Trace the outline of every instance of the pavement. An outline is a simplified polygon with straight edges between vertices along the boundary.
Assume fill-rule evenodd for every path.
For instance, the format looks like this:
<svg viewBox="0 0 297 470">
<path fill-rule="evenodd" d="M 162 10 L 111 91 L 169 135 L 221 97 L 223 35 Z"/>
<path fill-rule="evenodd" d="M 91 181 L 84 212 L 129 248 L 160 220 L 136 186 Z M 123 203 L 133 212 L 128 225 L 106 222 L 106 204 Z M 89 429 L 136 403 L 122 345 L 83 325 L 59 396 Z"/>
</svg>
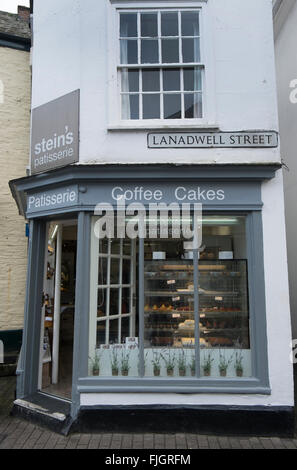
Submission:
<svg viewBox="0 0 297 470">
<path fill-rule="evenodd" d="M 0 377 L 0 449 L 111 449 L 115 450 L 130 449 L 159 449 L 163 450 L 188 449 L 272 449 L 297 449 L 297 432 L 295 437 L 283 439 L 276 437 L 263 437 L 253 436 L 249 437 L 229 436 L 220 436 L 182 433 L 176 434 L 121 434 L 117 433 L 77 434 L 72 434 L 66 437 L 62 436 L 24 420 L 10 416 L 15 391 L 16 377 Z"/>
</svg>

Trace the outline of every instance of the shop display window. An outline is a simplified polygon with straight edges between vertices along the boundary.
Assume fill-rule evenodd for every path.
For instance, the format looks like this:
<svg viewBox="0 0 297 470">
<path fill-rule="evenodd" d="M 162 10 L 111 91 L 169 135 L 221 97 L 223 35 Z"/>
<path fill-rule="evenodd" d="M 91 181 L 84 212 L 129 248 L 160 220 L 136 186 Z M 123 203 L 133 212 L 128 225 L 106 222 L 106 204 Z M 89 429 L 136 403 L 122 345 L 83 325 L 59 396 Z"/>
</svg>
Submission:
<svg viewBox="0 0 297 470">
<path fill-rule="evenodd" d="M 248 263 L 245 216 L 223 215 L 204 215 L 202 241 L 198 255 L 194 255 L 191 241 L 181 238 L 172 238 L 170 231 L 167 239 L 146 237 L 141 244 L 138 240 L 99 240 L 93 235 L 91 271 L 90 373 L 93 376 L 93 359 L 97 356 L 100 363 L 100 377 L 119 376 L 160 378 L 170 377 L 179 378 L 188 377 L 222 379 L 226 377 L 238 378 L 251 376 L 250 324 L 248 278 Z M 142 258 L 143 270 L 138 266 Z"/>
</svg>

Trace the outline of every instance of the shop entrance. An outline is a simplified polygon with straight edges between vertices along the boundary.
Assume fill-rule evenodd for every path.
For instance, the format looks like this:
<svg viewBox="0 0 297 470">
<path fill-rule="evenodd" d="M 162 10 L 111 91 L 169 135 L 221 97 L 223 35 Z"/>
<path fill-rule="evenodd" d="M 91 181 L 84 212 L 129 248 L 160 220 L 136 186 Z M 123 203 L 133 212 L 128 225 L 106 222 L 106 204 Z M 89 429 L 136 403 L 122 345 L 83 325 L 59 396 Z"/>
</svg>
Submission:
<svg viewBox="0 0 297 470">
<path fill-rule="evenodd" d="M 39 381 L 39 388 L 42 392 L 65 399 L 71 399 L 74 325 L 76 267 L 77 239 L 77 226 L 76 221 L 49 223 L 47 240 L 43 297 L 41 340 L 41 347 Z"/>
</svg>

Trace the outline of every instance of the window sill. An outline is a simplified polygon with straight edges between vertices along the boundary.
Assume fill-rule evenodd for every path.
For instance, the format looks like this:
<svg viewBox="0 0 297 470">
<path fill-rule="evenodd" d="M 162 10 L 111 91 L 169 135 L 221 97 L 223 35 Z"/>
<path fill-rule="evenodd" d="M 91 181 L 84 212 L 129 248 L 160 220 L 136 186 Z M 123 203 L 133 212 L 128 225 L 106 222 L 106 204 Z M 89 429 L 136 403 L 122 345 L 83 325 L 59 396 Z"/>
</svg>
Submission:
<svg viewBox="0 0 297 470">
<path fill-rule="evenodd" d="M 179 131 L 186 130 L 190 130 L 192 131 L 197 130 L 218 131 L 219 129 L 218 124 L 212 124 L 195 123 L 191 124 L 152 124 L 134 125 L 136 124 L 131 125 L 127 124 L 111 125 L 107 127 L 108 132 L 127 131 L 139 131 L 160 130 L 164 131 L 171 130 Z"/>
<path fill-rule="evenodd" d="M 271 395 L 271 390 L 269 385 L 262 382 L 256 378 L 241 378 L 234 379 L 230 378 L 224 379 L 205 378 L 201 377 L 197 378 L 138 378 L 124 378 L 120 377 L 114 378 L 107 378 L 87 377 L 78 379 L 77 388 L 78 393 L 168 393 L 199 394 L 203 393 L 244 394 L 248 394 Z"/>
</svg>

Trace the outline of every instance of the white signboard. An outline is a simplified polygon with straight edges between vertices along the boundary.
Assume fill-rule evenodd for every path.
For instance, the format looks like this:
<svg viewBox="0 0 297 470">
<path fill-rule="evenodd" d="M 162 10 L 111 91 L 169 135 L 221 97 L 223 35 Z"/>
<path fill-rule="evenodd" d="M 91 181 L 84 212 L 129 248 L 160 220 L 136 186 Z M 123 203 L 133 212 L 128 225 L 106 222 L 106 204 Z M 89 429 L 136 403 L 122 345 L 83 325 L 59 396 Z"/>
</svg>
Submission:
<svg viewBox="0 0 297 470">
<path fill-rule="evenodd" d="M 148 148 L 269 148 L 278 146 L 278 134 L 274 131 L 264 131 L 262 132 L 208 132 L 206 133 L 202 132 L 152 133 L 148 134 Z"/>
</svg>

